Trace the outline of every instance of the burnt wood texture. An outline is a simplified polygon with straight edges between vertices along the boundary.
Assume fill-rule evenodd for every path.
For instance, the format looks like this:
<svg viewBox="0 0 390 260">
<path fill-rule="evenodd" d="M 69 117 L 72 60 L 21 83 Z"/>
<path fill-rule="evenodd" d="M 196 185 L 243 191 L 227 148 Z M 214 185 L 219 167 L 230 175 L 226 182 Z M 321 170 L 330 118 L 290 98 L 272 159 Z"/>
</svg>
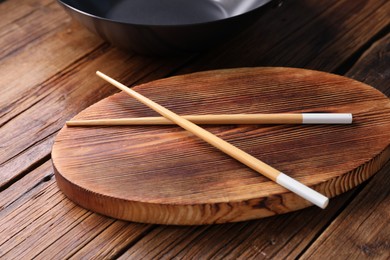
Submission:
<svg viewBox="0 0 390 260">
<path fill-rule="evenodd" d="M 313 187 L 327 196 L 333 197 L 354 187 L 374 174 L 389 159 L 390 121 L 390 100 L 376 89 L 348 78 L 310 70 L 274 67 L 270 68 L 249 68 L 211 71 L 172 77 L 133 87 L 136 91 L 181 115 L 192 114 L 291 113 L 325 112 L 330 113 L 352 113 L 354 117 L 353 125 L 244 125 L 206 126 L 207 130 L 305 184 Z M 64 127 L 59 133 L 53 146 L 52 158 L 58 184 L 67 196 L 82 206 L 109 216 L 138 222 L 187 225 L 220 223 L 245 220 L 279 214 L 307 207 L 309 203 L 214 148 L 178 126 L 160 126 Z M 156 112 L 123 93 L 119 93 L 95 104 L 78 114 L 75 119 L 91 119 L 156 116 Z"/>
<path fill-rule="evenodd" d="M 77 206 L 60 191 L 55 180 L 50 153 L 56 136 L 65 122 L 93 104 L 118 91 L 93 75 L 97 69 L 130 86 L 134 86 L 171 76 L 216 69 L 269 66 L 306 68 L 343 75 L 369 85 L 389 96 L 390 1 L 384 0 L 342 0 L 320 1 L 309 0 L 285 1 L 280 7 L 269 11 L 254 25 L 224 44 L 206 52 L 191 56 L 163 59 L 127 54 L 107 44 L 71 20 L 54 0 L 4 0 L 0 4 L 0 162 L 0 257 L 6 259 L 92 258 L 153 259 L 159 258 L 270 259 L 298 258 L 309 259 L 363 259 L 367 258 L 390 259 L 389 240 L 390 196 L 388 186 L 390 165 L 388 163 L 370 179 L 352 190 L 334 198 L 326 210 L 313 207 L 289 213 L 251 221 L 194 227 L 140 224 L 106 217 Z"/>
</svg>

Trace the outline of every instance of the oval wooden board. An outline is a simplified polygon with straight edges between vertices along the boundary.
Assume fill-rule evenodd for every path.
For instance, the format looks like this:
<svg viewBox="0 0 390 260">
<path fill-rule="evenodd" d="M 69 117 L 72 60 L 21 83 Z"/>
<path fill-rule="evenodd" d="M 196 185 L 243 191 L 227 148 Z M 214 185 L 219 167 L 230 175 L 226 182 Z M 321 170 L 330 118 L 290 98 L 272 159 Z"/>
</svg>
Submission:
<svg viewBox="0 0 390 260">
<path fill-rule="evenodd" d="M 65 127 L 58 134 L 52 150 L 52 159 L 59 187 L 70 199 L 87 209 L 120 219 L 149 223 L 192 225 L 241 221 L 284 213 L 307 207 L 309 203 L 255 172 L 177 126 L 123 126 L 101 127 Z M 390 158 L 390 102 L 388 98 L 370 86 L 344 77 L 309 70 L 286 68 L 244 68 L 203 72 L 168 78 L 137 86 L 135 90 L 181 115 L 196 114 L 328 112 L 350 112 L 354 114 L 354 123 L 350 125 L 243 125 L 203 126 L 208 130 L 227 141 L 324 194 L 333 197 L 354 187 L 373 175 Z M 95 104 L 78 114 L 74 119 L 89 119 L 158 116 L 155 112 L 123 93 L 118 93 Z"/>
</svg>

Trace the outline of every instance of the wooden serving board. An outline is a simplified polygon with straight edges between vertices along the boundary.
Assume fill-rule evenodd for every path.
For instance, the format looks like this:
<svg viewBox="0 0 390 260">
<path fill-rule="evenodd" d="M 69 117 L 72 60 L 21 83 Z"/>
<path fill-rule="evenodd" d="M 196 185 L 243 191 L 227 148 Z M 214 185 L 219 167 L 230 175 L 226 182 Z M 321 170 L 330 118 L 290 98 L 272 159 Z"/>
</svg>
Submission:
<svg viewBox="0 0 390 260">
<path fill-rule="evenodd" d="M 235 125 L 203 126 L 209 131 L 329 197 L 333 197 L 358 185 L 378 171 L 390 157 L 390 101 L 386 96 L 368 85 L 343 77 L 316 71 L 287 68 L 244 68 L 203 72 L 168 78 L 141 85 L 133 88 L 142 94 L 181 115 L 201 114 L 331 112 L 354 113 L 353 125 Z M 308 207 L 310 203 L 260 175 L 177 126 L 121 126 L 99 127 L 65 127 L 58 134 L 52 152 L 52 159 L 59 187 L 71 200 L 88 209 L 116 218 L 139 222 L 188 225 L 233 222 L 259 218 L 288 212 Z M 91 119 L 158 116 L 155 112 L 123 93 L 118 93 L 95 104 L 80 113 L 73 119 Z"/>
</svg>

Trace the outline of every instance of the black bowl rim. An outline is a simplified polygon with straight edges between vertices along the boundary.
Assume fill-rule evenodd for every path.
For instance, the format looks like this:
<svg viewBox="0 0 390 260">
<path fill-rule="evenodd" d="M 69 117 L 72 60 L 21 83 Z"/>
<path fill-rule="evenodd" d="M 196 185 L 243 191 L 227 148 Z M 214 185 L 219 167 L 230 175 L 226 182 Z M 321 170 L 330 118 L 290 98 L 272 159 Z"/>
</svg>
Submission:
<svg viewBox="0 0 390 260">
<path fill-rule="evenodd" d="M 237 15 L 231 16 L 224 18 L 211 21 L 194 23 L 176 24 L 170 25 L 172 24 L 166 25 L 151 24 L 133 23 L 125 22 L 113 19 L 110 19 L 95 15 L 78 9 L 74 7 L 69 4 L 64 2 L 64 0 L 57 0 L 59 3 L 68 8 L 76 12 L 89 17 L 109 22 L 112 22 L 125 25 L 139 26 L 156 27 L 173 28 L 182 27 L 193 26 L 206 25 L 229 20 L 238 18 L 238 17 L 247 15 L 248 14 L 256 11 L 261 8 L 263 8 L 268 5 L 275 0 L 265 0 L 265 3 L 246 12 Z"/>
</svg>

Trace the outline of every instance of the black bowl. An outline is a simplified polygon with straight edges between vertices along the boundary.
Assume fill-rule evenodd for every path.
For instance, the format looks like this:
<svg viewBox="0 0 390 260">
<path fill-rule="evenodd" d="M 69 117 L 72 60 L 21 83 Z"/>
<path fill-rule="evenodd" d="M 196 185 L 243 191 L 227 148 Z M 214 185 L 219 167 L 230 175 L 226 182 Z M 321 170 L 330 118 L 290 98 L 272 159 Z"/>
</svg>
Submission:
<svg viewBox="0 0 390 260">
<path fill-rule="evenodd" d="M 150 55 L 166 55 L 198 52 L 213 46 L 240 32 L 254 22 L 270 5 L 273 0 L 110 0 L 58 0 L 73 17 L 94 32 L 106 40 L 123 49 Z"/>
</svg>

